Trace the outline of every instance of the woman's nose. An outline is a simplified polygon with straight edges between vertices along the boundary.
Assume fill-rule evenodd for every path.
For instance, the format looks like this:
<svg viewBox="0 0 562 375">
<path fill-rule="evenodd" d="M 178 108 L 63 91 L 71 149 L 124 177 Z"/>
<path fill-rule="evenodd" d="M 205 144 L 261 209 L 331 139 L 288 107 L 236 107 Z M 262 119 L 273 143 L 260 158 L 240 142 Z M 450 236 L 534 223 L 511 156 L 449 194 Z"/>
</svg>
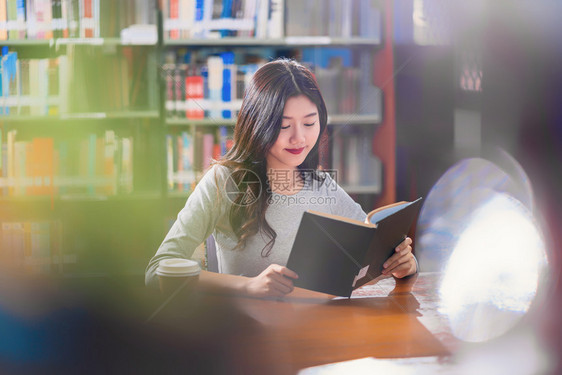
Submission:
<svg viewBox="0 0 562 375">
<path fill-rule="evenodd" d="M 305 139 L 304 132 L 301 126 L 295 126 L 291 137 L 291 141 L 294 145 L 295 144 L 303 143 Z"/>
</svg>

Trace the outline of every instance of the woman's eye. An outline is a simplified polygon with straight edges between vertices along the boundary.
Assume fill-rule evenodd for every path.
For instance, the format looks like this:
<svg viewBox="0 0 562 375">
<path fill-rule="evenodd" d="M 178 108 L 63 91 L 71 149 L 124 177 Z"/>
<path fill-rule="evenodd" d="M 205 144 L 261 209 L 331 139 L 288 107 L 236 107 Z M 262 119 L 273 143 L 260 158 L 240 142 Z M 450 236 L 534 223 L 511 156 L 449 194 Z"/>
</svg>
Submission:
<svg viewBox="0 0 562 375">
<path fill-rule="evenodd" d="M 308 124 L 304 124 L 304 125 L 309 127 L 315 125 L 316 122 Z"/>
<path fill-rule="evenodd" d="M 281 126 L 281 129 L 287 129 L 291 126 L 289 125 L 285 125 L 287 126 Z"/>
</svg>

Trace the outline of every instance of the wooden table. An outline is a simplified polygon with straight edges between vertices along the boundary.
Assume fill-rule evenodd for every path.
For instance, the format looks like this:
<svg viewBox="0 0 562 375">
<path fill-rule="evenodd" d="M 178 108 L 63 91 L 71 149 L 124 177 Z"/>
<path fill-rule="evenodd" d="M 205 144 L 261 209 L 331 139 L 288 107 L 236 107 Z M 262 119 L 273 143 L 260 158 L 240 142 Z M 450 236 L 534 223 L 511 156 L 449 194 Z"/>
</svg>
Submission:
<svg viewBox="0 0 562 375">
<path fill-rule="evenodd" d="M 282 300 L 269 300 L 241 297 L 228 298 L 218 295 L 205 296 L 189 303 L 192 308 L 196 305 L 200 307 L 198 313 L 192 313 L 188 319 L 196 329 L 185 334 L 192 339 L 206 337 L 206 349 L 219 342 L 222 359 L 229 373 L 245 373 L 294 374 L 303 368 L 365 357 L 394 358 L 433 356 L 449 356 L 455 343 L 437 312 L 437 290 L 439 274 L 422 274 L 403 280 L 385 279 L 376 284 L 365 286 L 353 294 L 351 299 L 334 299 L 325 295 L 301 290 Z M 425 319 L 427 327 L 421 323 Z"/>
</svg>

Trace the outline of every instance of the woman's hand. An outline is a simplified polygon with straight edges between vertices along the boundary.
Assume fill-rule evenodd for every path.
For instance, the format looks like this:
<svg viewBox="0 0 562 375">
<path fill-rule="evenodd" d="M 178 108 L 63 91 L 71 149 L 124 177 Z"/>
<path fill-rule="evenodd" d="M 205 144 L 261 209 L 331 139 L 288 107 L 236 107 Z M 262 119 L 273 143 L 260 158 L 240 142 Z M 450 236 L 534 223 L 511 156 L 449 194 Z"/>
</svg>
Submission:
<svg viewBox="0 0 562 375">
<path fill-rule="evenodd" d="M 287 268 L 276 264 L 272 264 L 256 277 L 250 278 L 248 280 L 245 287 L 247 294 L 258 297 L 282 297 L 293 291 L 294 288 L 292 279 L 297 279 L 299 275 Z"/>
<path fill-rule="evenodd" d="M 385 275 L 391 275 L 397 278 L 402 278 L 414 274 L 417 270 L 416 261 L 412 252 L 412 248 L 411 246 L 412 242 L 411 238 L 407 237 L 402 243 L 396 247 L 395 252 L 383 265 L 384 269 L 382 273 Z"/>
</svg>

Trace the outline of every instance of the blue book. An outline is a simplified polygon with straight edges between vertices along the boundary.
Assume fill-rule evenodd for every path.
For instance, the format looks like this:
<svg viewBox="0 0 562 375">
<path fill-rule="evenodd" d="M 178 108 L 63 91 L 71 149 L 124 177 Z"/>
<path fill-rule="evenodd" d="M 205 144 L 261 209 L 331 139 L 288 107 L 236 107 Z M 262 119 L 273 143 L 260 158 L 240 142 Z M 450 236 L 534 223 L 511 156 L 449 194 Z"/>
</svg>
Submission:
<svg viewBox="0 0 562 375">
<path fill-rule="evenodd" d="M 223 0 L 223 5 L 221 14 L 221 18 L 232 18 L 232 9 L 233 3 L 232 5 L 232 0 Z M 224 37 L 231 36 L 233 31 L 224 29 L 225 30 L 220 30 L 221 37 Z"/>
<path fill-rule="evenodd" d="M 234 57 L 234 53 L 230 52 L 226 52 L 221 54 L 223 61 L 223 71 L 222 94 L 222 101 L 225 103 L 230 103 L 232 99 L 233 79 Z M 232 110 L 222 110 L 222 117 L 226 119 L 232 118 Z"/>
</svg>

